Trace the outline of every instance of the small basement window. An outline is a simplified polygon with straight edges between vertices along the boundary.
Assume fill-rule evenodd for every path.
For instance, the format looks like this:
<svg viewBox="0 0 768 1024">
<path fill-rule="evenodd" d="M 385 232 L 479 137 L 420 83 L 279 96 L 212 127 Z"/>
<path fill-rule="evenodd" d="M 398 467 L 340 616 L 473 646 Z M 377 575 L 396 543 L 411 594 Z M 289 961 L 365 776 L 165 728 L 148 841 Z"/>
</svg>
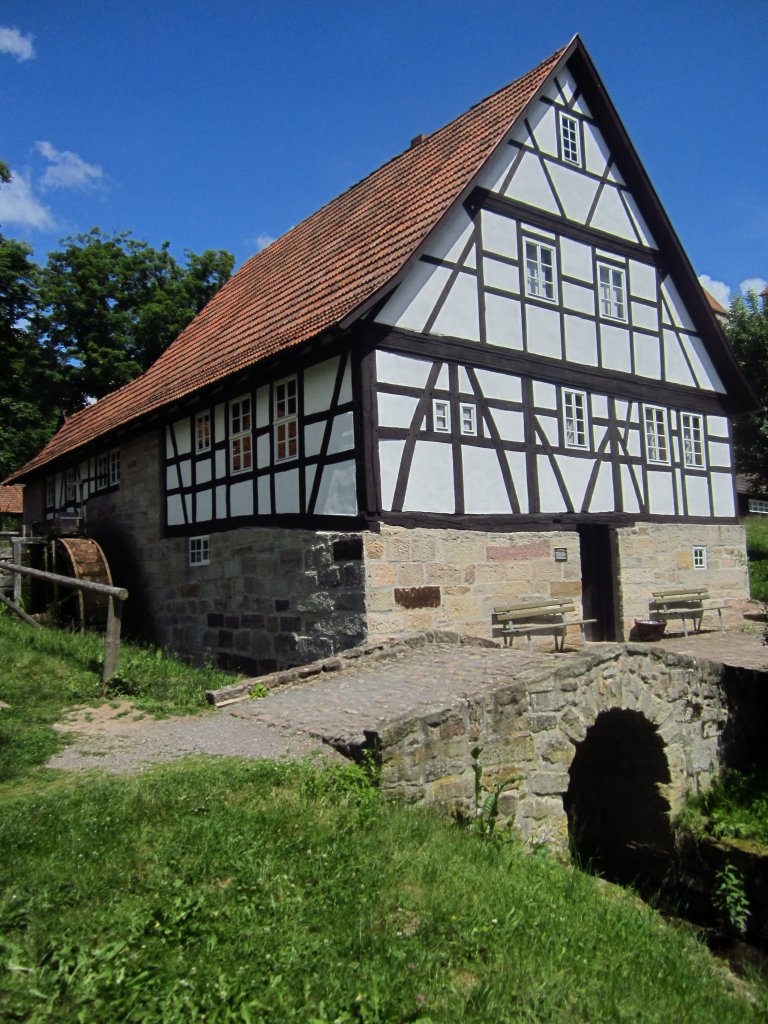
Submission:
<svg viewBox="0 0 768 1024">
<path fill-rule="evenodd" d="M 705 570 L 707 567 L 707 550 L 706 546 L 694 546 L 692 550 L 693 552 L 693 568 L 699 570 Z"/>
<path fill-rule="evenodd" d="M 768 500 L 762 499 L 750 498 L 748 504 L 748 511 L 751 513 L 768 514 Z"/>
<path fill-rule="evenodd" d="M 206 565 L 210 563 L 209 536 L 189 537 L 189 562 L 190 566 Z"/>
</svg>

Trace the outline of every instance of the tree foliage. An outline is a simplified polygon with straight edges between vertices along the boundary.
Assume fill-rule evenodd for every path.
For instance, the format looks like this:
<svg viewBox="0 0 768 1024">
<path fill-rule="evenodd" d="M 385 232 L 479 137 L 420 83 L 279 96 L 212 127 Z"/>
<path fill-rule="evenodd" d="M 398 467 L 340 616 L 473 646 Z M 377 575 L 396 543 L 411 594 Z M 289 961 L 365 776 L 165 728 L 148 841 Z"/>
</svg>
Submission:
<svg viewBox="0 0 768 1024">
<path fill-rule="evenodd" d="M 753 291 L 746 296 L 736 298 L 731 305 L 727 335 L 736 357 L 763 403 L 763 408 L 757 412 L 737 417 L 734 421 L 734 438 L 736 453 L 736 464 L 739 472 L 758 476 L 763 482 L 768 482 L 768 309 Z"/>
</svg>

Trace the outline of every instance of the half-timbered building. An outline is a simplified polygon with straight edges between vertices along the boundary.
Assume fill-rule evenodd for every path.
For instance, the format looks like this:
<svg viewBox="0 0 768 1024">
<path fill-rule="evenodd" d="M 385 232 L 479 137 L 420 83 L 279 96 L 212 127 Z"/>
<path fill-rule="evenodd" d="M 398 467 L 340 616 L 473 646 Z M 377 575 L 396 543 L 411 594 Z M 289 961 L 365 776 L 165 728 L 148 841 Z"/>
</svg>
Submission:
<svg viewBox="0 0 768 1024">
<path fill-rule="evenodd" d="M 598 622 L 595 636 L 620 639 L 647 609 L 654 588 L 702 583 L 736 609 L 747 597 L 743 536 L 736 517 L 730 417 L 755 406 L 755 396 L 732 357 L 719 325 L 585 48 L 578 37 L 539 66 L 409 148 L 248 261 L 145 375 L 70 419 L 42 452 L 14 477 L 25 482 L 28 523 L 72 517 L 103 544 L 116 579 L 131 590 L 155 637 L 177 649 L 258 671 L 315 657 L 368 638 L 429 627 L 489 635 L 493 606 L 524 597 L 572 597 Z"/>
</svg>

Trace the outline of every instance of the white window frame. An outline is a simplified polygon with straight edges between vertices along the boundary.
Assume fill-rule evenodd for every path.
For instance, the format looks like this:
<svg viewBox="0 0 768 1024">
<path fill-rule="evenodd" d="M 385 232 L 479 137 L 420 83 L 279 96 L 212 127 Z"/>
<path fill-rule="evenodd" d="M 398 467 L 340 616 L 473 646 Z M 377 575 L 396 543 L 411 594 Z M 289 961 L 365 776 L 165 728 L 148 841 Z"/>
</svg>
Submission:
<svg viewBox="0 0 768 1024">
<path fill-rule="evenodd" d="M 524 255 L 523 268 L 525 280 L 525 294 L 529 297 L 553 303 L 557 300 L 557 270 L 556 251 L 554 246 L 538 240 L 524 237 L 523 241 Z"/>
<path fill-rule="evenodd" d="M 748 510 L 750 513 L 761 514 L 768 514 L 768 500 L 764 499 L 750 498 L 748 500 Z"/>
<path fill-rule="evenodd" d="M 646 454 L 648 464 L 665 465 L 670 465 L 670 454 L 668 416 L 666 408 L 654 405 L 643 405 L 643 419 Z"/>
<path fill-rule="evenodd" d="M 110 461 L 109 452 L 102 452 L 97 455 L 96 460 L 96 489 L 101 490 L 105 489 L 109 486 L 110 472 Z"/>
<path fill-rule="evenodd" d="M 559 131 L 562 160 L 573 166 L 582 167 L 580 135 L 578 119 L 567 113 L 559 111 Z"/>
<path fill-rule="evenodd" d="M 693 413 L 681 412 L 680 417 L 681 423 L 680 427 L 683 461 L 685 468 L 700 469 L 706 469 L 704 449 L 704 423 L 702 415 Z"/>
<path fill-rule="evenodd" d="M 475 403 L 460 403 L 459 409 L 460 415 L 460 431 L 463 436 L 477 436 L 477 412 Z"/>
<path fill-rule="evenodd" d="M 275 382 L 273 391 L 274 401 L 274 451 L 276 463 L 295 461 L 299 456 L 298 421 L 298 380 L 296 374 L 279 381 Z"/>
<path fill-rule="evenodd" d="M 563 388 L 562 392 L 563 410 L 563 442 L 565 447 L 580 450 L 587 450 L 591 449 L 590 440 L 587 393 L 583 391 Z"/>
<path fill-rule="evenodd" d="M 250 395 L 244 395 L 229 402 L 229 413 L 230 435 L 229 439 L 230 473 L 234 475 L 251 471 L 253 467 L 252 420 L 252 400 Z"/>
<path fill-rule="evenodd" d="M 45 493 L 46 509 L 56 508 L 56 476 L 50 476 L 46 478 L 46 489 Z"/>
<path fill-rule="evenodd" d="M 598 262 L 598 300 L 601 317 L 627 323 L 627 294 L 625 269 L 609 263 Z"/>
<path fill-rule="evenodd" d="M 189 538 L 188 551 L 188 560 L 190 566 L 198 566 L 210 564 L 210 546 L 209 535 L 202 535 Z"/>
<path fill-rule="evenodd" d="M 210 410 L 206 410 L 197 414 L 195 418 L 195 453 L 201 453 L 211 451 L 212 441 L 212 420 Z"/>
<path fill-rule="evenodd" d="M 442 433 L 451 433 L 451 416 L 450 401 L 442 399 L 433 399 L 433 428 L 435 432 Z"/>
<path fill-rule="evenodd" d="M 692 549 L 693 565 L 694 570 L 707 570 L 707 546 L 694 545 Z"/>
<path fill-rule="evenodd" d="M 120 454 L 120 449 L 115 449 L 109 452 L 109 482 L 110 486 L 117 486 L 120 482 L 121 471 Z"/>
<path fill-rule="evenodd" d="M 73 468 L 68 468 L 65 472 L 64 482 L 65 484 L 65 505 L 76 504 L 77 494 L 77 481 L 76 470 Z"/>
</svg>

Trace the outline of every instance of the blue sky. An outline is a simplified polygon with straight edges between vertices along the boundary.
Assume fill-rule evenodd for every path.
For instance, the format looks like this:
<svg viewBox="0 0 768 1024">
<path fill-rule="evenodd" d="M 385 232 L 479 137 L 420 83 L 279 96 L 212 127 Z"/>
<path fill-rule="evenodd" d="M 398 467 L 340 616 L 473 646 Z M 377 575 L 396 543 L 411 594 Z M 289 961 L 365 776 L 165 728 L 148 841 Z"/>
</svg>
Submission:
<svg viewBox="0 0 768 1024">
<path fill-rule="evenodd" d="M 519 0 L 338 0 L 334 2 L 215 0 L 97 0 L 5 0 L 0 8 L 0 155 L 14 171 L 14 184 L 0 189 L 0 224 L 5 235 L 28 240 L 41 262 L 64 236 L 99 226 L 107 232 L 127 230 L 157 246 L 168 239 L 175 254 L 221 247 L 234 253 L 237 264 L 408 145 L 413 135 L 434 130 L 580 33 L 698 273 L 708 275 L 721 302 L 747 282 L 762 287 L 768 275 L 768 137 L 765 125 L 765 73 L 768 62 L 768 4 L 763 0 L 709 0 L 523 3 Z"/>
</svg>

